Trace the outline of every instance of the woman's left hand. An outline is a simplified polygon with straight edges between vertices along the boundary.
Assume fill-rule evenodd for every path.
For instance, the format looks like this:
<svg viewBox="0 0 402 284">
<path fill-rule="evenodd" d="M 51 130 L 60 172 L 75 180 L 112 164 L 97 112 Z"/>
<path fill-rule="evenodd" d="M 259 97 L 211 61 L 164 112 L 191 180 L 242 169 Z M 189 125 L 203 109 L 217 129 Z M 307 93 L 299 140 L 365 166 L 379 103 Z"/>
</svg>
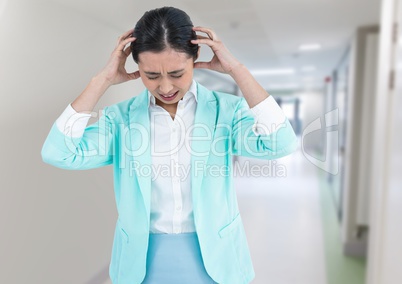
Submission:
<svg viewBox="0 0 402 284">
<path fill-rule="evenodd" d="M 194 68 L 203 68 L 212 70 L 217 71 L 223 73 L 231 74 L 235 68 L 241 66 L 241 63 L 236 59 L 219 39 L 214 31 L 208 28 L 200 27 L 194 27 L 193 30 L 207 34 L 207 38 L 206 36 L 197 35 L 197 40 L 190 41 L 194 44 L 205 44 L 209 46 L 212 50 L 214 54 L 213 58 L 208 62 L 195 62 Z"/>
</svg>

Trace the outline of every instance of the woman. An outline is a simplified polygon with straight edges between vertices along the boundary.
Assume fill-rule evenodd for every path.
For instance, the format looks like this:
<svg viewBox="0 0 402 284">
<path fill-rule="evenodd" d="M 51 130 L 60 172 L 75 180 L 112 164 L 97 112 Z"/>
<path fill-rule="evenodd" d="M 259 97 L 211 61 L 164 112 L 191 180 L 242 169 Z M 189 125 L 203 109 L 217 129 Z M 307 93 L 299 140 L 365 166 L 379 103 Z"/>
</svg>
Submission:
<svg viewBox="0 0 402 284">
<path fill-rule="evenodd" d="M 83 92 L 66 109 L 53 126 L 43 146 L 42 155 L 44 161 L 60 168 L 75 169 L 87 169 L 113 164 L 115 194 L 118 213 L 110 267 L 110 276 L 114 284 L 153 283 L 248 283 L 255 277 L 252 264 L 232 182 L 232 155 L 240 155 L 270 159 L 278 158 L 293 152 L 297 140 L 288 121 L 274 100 L 256 81 L 249 72 L 226 48 L 213 30 L 202 27 L 194 27 L 186 12 L 170 7 L 164 7 L 146 12 L 133 29 L 122 35 L 105 68 L 94 77 Z M 140 78 L 147 89 L 137 96 L 106 108 L 98 122 L 86 127 L 91 112 L 98 101 L 110 86 Z M 209 90 L 193 80 L 193 68 L 204 68 L 228 74 L 233 78 L 246 99 Z M 199 44 L 212 48 L 214 55 L 210 62 L 196 62 L 200 49 Z M 131 52 L 139 71 L 128 73 L 125 69 L 125 62 Z"/>
</svg>

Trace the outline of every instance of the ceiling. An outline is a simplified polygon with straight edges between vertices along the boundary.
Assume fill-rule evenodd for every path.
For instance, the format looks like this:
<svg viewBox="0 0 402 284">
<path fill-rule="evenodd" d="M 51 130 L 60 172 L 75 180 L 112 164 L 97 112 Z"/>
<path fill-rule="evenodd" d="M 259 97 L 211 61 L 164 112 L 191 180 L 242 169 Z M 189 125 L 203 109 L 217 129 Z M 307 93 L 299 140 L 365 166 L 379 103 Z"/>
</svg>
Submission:
<svg viewBox="0 0 402 284">
<path fill-rule="evenodd" d="M 195 25 L 205 26 L 213 28 L 233 54 L 251 70 L 265 69 L 290 68 L 295 70 L 294 74 L 288 75 L 255 76 L 267 89 L 278 89 L 312 87 L 319 87 L 323 85 L 324 78 L 329 75 L 340 60 L 350 42 L 357 27 L 361 26 L 378 24 L 380 16 L 380 0 L 202 0 L 164 0 L 140 1 L 118 0 L 113 1 L 99 0 L 52 0 L 112 26 L 122 32 L 130 29 L 145 11 L 162 6 L 174 6 L 182 9 L 190 15 Z M 299 45 L 318 42 L 323 47 L 319 50 L 311 51 L 299 51 Z M 201 60 L 206 60 L 210 58 L 211 54 L 208 49 L 204 48 L 201 53 Z M 314 66 L 315 70 L 306 72 L 301 70 L 307 66 Z"/>
</svg>

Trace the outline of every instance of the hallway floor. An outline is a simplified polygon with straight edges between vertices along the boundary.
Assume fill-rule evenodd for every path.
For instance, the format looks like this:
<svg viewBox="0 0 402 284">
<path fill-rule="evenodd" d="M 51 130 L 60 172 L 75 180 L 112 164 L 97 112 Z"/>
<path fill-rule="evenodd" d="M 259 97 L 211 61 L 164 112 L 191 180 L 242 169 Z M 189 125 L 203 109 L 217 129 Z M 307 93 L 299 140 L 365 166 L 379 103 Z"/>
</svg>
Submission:
<svg viewBox="0 0 402 284">
<path fill-rule="evenodd" d="M 327 284 L 323 233 L 320 203 L 319 181 L 316 168 L 298 152 L 290 156 L 280 159 L 271 165 L 271 176 L 249 177 L 240 176 L 236 177 L 235 182 L 240 210 L 244 224 L 256 274 L 253 284 L 323 284 Z M 264 165 L 268 162 L 253 160 L 253 164 Z M 274 177 L 276 171 L 281 177 Z M 287 170 L 284 178 L 283 169 Z"/>
</svg>

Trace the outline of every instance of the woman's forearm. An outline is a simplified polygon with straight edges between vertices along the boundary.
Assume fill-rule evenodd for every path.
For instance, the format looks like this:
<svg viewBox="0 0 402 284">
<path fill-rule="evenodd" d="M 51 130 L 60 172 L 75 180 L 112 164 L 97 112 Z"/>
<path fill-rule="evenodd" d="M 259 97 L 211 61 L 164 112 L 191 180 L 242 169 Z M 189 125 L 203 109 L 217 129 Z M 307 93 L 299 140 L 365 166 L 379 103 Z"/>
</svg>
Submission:
<svg viewBox="0 0 402 284">
<path fill-rule="evenodd" d="M 76 112 L 83 113 L 91 113 L 94 108 L 99 100 L 109 87 L 110 83 L 105 79 L 101 76 L 94 76 L 83 92 L 73 101 L 71 105 Z"/>
<path fill-rule="evenodd" d="M 241 64 L 235 68 L 229 73 L 235 81 L 238 86 L 243 94 L 250 108 L 255 106 L 267 98 L 269 95 L 265 89 L 257 82 L 250 72 L 244 65 Z"/>
</svg>

